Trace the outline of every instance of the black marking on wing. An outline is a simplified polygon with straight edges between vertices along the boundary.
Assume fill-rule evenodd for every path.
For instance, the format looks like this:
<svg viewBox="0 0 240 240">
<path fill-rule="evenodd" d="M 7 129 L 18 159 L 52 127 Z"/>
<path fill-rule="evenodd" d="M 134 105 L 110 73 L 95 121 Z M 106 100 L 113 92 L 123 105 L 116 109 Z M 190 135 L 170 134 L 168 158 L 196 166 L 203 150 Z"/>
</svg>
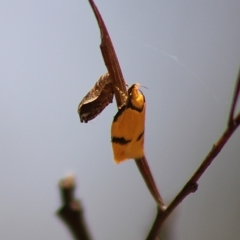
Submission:
<svg viewBox="0 0 240 240">
<path fill-rule="evenodd" d="M 131 98 L 128 103 L 126 108 L 132 108 L 130 109 L 135 110 L 139 112 L 142 112 L 144 108 L 144 103 L 143 106 L 140 108 L 138 108 L 133 105 L 131 101 Z"/>
<path fill-rule="evenodd" d="M 131 100 L 132 98 L 132 89 L 135 85 L 134 83 L 132 86 L 132 87 L 131 86 L 128 90 L 128 100 L 126 106 L 127 104 L 127 108 L 130 108 L 139 112 L 143 112 L 142 111 L 144 107 L 144 103 L 143 106 L 141 108 L 137 108 L 137 107 L 133 105 Z M 145 97 L 143 93 L 141 92 L 142 91 L 138 89 L 138 92 L 139 90 L 142 96 L 143 96 L 144 102 L 145 104 Z"/>
<path fill-rule="evenodd" d="M 131 93 L 133 88 L 134 88 L 136 84 L 134 84 L 130 87 L 129 87 L 128 91 L 128 95 L 130 95 L 130 93 Z"/>
<path fill-rule="evenodd" d="M 117 121 L 119 116 L 123 113 L 126 108 L 126 105 L 123 105 L 118 111 L 117 113 L 114 117 L 113 122 L 116 122 Z"/>
<path fill-rule="evenodd" d="M 143 137 L 144 133 L 144 131 L 138 136 L 137 141 L 138 141 Z"/>
<path fill-rule="evenodd" d="M 133 110 L 140 112 L 142 112 L 144 108 L 144 103 L 143 106 L 140 108 L 138 108 L 132 104 L 131 100 L 132 98 L 132 89 L 135 85 L 133 84 L 128 90 L 128 98 L 126 103 L 119 109 L 117 113 L 114 117 L 113 122 L 116 122 L 117 121 L 119 116 L 121 116 L 121 115 L 127 108 L 131 108 Z M 143 97 L 144 101 L 145 104 L 145 97 L 143 93 L 139 90 L 141 93 Z"/>
<path fill-rule="evenodd" d="M 144 104 L 143 105 L 141 108 L 138 108 L 133 105 L 131 101 L 131 97 L 129 97 L 127 103 L 120 108 L 117 113 L 114 117 L 113 122 L 116 122 L 117 121 L 119 116 L 121 116 L 121 115 L 127 108 L 131 108 L 133 110 L 140 112 L 142 112 L 144 108 Z M 144 103 L 145 103 L 145 98 L 143 94 L 144 99 Z"/>
<path fill-rule="evenodd" d="M 115 143 L 122 145 L 125 145 L 129 143 L 130 141 L 131 143 L 131 140 L 127 140 L 123 137 L 120 138 L 116 137 L 112 137 L 112 142 Z"/>
</svg>

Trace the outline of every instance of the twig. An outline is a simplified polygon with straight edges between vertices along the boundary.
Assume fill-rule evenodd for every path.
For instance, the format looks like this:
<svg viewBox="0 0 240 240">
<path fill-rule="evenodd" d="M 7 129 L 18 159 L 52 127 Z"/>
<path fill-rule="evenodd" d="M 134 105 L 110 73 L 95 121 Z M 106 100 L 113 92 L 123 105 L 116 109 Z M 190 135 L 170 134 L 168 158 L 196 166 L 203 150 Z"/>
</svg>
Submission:
<svg viewBox="0 0 240 240">
<path fill-rule="evenodd" d="M 163 203 L 162 197 L 161 197 L 156 185 L 150 169 L 146 159 L 145 156 L 141 159 L 134 160 L 139 170 L 142 175 L 145 182 L 152 196 L 155 200 L 158 206 L 159 211 L 163 211 L 165 208 L 164 201 Z"/>
<path fill-rule="evenodd" d="M 75 180 L 73 176 L 68 176 L 60 181 L 59 185 L 61 193 L 63 205 L 57 212 L 58 216 L 63 220 L 68 227 L 74 238 L 74 239 L 79 240 L 89 240 L 91 239 L 84 220 L 83 214 L 83 210 L 79 200 L 75 199 L 74 196 L 75 184 Z"/>
<path fill-rule="evenodd" d="M 116 100 L 118 108 L 122 106 L 124 102 L 124 98 L 122 94 L 120 94 L 120 90 L 123 94 L 127 95 L 126 84 L 124 80 L 123 76 L 117 57 L 110 37 L 104 22 L 93 0 L 89 0 L 89 2 L 91 6 L 96 18 L 100 29 L 101 35 L 101 43 L 100 47 L 104 61 L 109 73 L 113 83 Z"/>
<path fill-rule="evenodd" d="M 229 117 L 228 127 L 216 143 L 215 143 L 210 151 L 197 170 L 171 203 L 163 212 L 159 211 L 158 212 L 153 225 L 146 239 L 149 240 L 154 240 L 159 233 L 163 223 L 166 219 L 172 212 L 184 199 L 187 196 L 191 193 L 196 191 L 198 187 L 197 182 L 206 170 L 222 149 L 226 143 L 240 124 L 240 112 L 235 118 L 231 118 L 231 114 L 233 116 L 235 110 L 235 106 L 237 101 L 239 97 L 240 79 L 240 74 L 238 74 L 238 78 L 236 84 L 235 92 L 233 98 L 233 100 Z"/>
<path fill-rule="evenodd" d="M 238 97 L 239 96 L 240 86 L 240 68 L 239 70 L 237 79 L 237 83 L 236 84 L 233 98 L 230 112 L 229 116 L 228 125 L 229 127 L 232 123 L 233 125 L 233 120 L 236 106 Z"/>
</svg>

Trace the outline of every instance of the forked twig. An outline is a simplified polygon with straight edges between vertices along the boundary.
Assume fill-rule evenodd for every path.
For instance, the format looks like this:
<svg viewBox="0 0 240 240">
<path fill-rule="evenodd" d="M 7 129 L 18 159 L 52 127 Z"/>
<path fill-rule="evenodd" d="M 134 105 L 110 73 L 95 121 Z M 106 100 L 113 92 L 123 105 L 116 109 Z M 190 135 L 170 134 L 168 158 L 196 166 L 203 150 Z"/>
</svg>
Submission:
<svg viewBox="0 0 240 240">
<path fill-rule="evenodd" d="M 158 235 L 163 223 L 167 218 L 173 211 L 184 199 L 187 196 L 191 193 L 196 191 L 198 187 L 197 182 L 206 170 L 222 149 L 226 143 L 240 124 L 240 114 L 239 112 L 235 118 L 233 118 L 235 112 L 235 108 L 237 101 L 239 97 L 240 79 L 240 70 L 239 68 L 238 78 L 237 78 L 235 91 L 229 116 L 229 120 L 227 128 L 219 139 L 213 146 L 212 148 L 197 170 L 183 188 L 177 195 L 167 208 L 162 212 L 158 212 L 151 230 L 150 231 L 147 240 L 154 240 L 157 235 Z"/>
<path fill-rule="evenodd" d="M 158 209 L 156 218 L 152 227 L 147 237 L 147 240 L 154 240 L 158 235 L 163 223 L 172 212 L 184 199 L 187 196 L 191 193 L 196 191 L 198 187 L 197 182 L 202 175 L 204 173 L 211 163 L 219 153 L 229 139 L 240 124 L 240 113 L 234 118 L 237 101 L 239 97 L 240 87 L 240 72 L 239 72 L 235 90 L 232 103 L 228 121 L 228 126 L 224 133 L 214 145 L 202 163 L 197 170 L 183 188 L 177 195 L 171 203 L 167 208 L 163 208 L 162 205 L 163 203 L 152 177 L 151 172 L 145 160 L 138 162 L 140 160 L 135 160 L 136 163 L 145 181 L 145 182 L 158 205 Z M 113 85 L 117 88 L 114 88 L 117 104 L 118 107 L 122 106 L 124 100 L 118 90 L 120 90 L 126 94 L 126 88 L 124 80 L 118 60 L 112 43 L 106 27 L 102 18 L 93 0 L 88 0 L 93 10 L 99 26 L 101 33 L 101 44 L 100 46 L 104 60 L 105 64 L 112 79 Z M 149 172 L 143 172 L 147 170 Z"/>
</svg>

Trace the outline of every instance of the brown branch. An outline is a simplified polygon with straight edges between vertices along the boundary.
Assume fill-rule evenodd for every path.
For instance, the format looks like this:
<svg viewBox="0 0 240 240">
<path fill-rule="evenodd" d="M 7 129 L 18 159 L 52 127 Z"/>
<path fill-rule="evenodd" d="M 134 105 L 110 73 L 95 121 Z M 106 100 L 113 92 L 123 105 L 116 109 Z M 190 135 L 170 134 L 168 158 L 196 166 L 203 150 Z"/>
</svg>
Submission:
<svg viewBox="0 0 240 240">
<path fill-rule="evenodd" d="M 229 127 L 232 123 L 233 125 L 233 120 L 235 112 L 235 110 L 237 102 L 239 96 L 240 88 L 240 68 L 239 70 L 237 79 L 237 83 L 236 84 L 233 98 L 230 112 L 229 116 L 228 125 Z"/>
<path fill-rule="evenodd" d="M 122 106 L 124 102 L 124 98 L 123 95 L 124 94 L 127 95 L 126 84 L 124 80 L 123 76 L 113 45 L 104 22 L 93 0 L 89 0 L 89 2 L 91 6 L 96 18 L 100 29 L 101 35 L 101 43 L 100 47 L 104 61 L 109 73 L 113 83 L 116 100 L 118 108 Z M 121 95 L 120 91 L 123 93 Z"/>
<path fill-rule="evenodd" d="M 240 74 L 238 74 L 238 78 L 236 84 L 235 92 L 233 98 L 233 100 L 229 117 L 228 127 L 216 143 L 215 143 L 210 151 L 197 170 L 183 188 L 177 195 L 167 208 L 162 212 L 158 211 L 153 225 L 146 239 L 149 240 L 154 240 L 159 233 L 163 223 L 167 218 L 173 211 L 185 198 L 187 196 L 191 193 L 197 190 L 198 186 L 197 182 L 216 157 L 220 152 L 235 131 L 239 127 L 240 123 L 240 112 L 236 117 L 231 119 L 231 115 L 233 116 L 235 109 L 236 102 L 239 96 L 240 80 Z"/>
<path fill-rule="evenodd" d="M 83 210 L 79 200 L 75 199 L 74 196 L 75 185 L 75 181 L 74 177 L 70 176 L 68 176 L 60 181 L 59 185 L 62 198 L 63 205 L 57 212 L 58 215 L 64 222 L 67 225 L 75 240 L 89 240 L 91 239 L 84 220 L 83 214 Z"/>
<path fill-rule="evenodd" d="M 163 211 L 165 208 L 165 206 L 161 196 L 156 185 L 150 169 L 147 161 L 145 157 L 145 156 L 141 159 L 136 159 L 135 162 L 147 186 L 152 196 L 155 200 L 159 208 L 159 211 Z"/>
</svg>

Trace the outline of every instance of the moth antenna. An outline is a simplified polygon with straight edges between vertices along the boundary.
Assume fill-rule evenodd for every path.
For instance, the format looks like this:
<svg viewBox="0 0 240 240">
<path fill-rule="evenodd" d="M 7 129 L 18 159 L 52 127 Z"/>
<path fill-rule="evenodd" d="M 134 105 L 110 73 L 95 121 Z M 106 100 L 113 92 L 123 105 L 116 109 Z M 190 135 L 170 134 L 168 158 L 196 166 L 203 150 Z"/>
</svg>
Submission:
<svg viewBox="0 0 240 240">
<path fill-rule="evenodd" d="M 149 89 L 147 87 L 139 83 L 135 83 L 140 87 L 144 87 L 142 88 Z"/>
</svg>

